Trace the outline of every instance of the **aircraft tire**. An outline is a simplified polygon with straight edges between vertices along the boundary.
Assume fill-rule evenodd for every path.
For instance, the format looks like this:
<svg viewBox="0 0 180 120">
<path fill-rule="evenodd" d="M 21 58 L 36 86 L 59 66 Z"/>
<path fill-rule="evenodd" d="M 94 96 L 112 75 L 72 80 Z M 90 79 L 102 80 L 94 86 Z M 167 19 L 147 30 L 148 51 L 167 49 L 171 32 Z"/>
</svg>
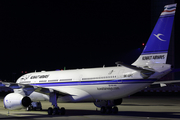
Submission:
<svg viewBox="0 0 180 120">
<path fill-rule="evenodd" d="M 63 107 L 59 110 L 61 111 L 61 115 L 65 115 L 66 111 L 64 107 Z"/>
<path fill-rule="evenodd" d="M 115 114 L 119 113 L 118 112 L 118 107 L 114 106 L 116 107 L 113 107 L 112 112 Z"/>
<path fill-rule="evenodd" d="M 53 111 L 53 110 L 50 106 L 48 109 L 48 115 L 52 115 Z"/>
<path fill-rule="evenodd" d="M 53 113 L 51 114 L 55 115 L 58 115 L 60 112 L 59 108 L 58 107 L 53 109 Z"/>
<path fill-rule="evenodd" d="M 112 112 L 112 107 L 107 107 L 107 111 L 105 111 L 109 114 L 113 113 Z"/>
<path fill-rule="evenodd" d="M 106 113 L 106 109 L 103 105 L 101 108 L 101 113 L 104 113 L 102 114 Z"/>
</svg>

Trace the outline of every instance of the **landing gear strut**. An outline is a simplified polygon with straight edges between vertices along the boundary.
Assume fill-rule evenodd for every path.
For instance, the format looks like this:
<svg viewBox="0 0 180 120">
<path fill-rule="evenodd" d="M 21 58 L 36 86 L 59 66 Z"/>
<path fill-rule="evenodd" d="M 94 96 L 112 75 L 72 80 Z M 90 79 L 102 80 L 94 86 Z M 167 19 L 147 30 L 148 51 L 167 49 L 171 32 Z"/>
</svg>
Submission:
<svg viewBox="0 0 180 120">
<path fill-rule="evenodd" d="M 51 107 L 48 108 L 48 115 L 60 115 L 58 114 L 63 115 L 65 115 L 66 111 L 64 107 L 59 108 L 57 104 L 57 94 L 53 92 L 51 94 L 50 92 L 50 97 L 49 101 L 51 102 L 54 107 L 53 108 Z"/>
</svg>

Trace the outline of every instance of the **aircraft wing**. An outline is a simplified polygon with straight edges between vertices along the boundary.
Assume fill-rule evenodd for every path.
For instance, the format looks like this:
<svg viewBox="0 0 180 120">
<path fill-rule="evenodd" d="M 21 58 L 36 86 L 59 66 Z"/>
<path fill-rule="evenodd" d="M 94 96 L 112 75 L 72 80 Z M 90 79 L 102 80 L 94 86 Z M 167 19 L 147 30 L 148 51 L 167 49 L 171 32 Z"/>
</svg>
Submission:
<svg viewBox="0 0 180 120">
<path fill-rule="evenodd" d="M 158 81 L 153 83 L 152 86 L 160 85 L 158 86 L 162 87 L 167 86 L 169 84 L 177 85 L 180 86 L 180 80 L 170 80 L 166 81 Z"/>
<path fill-rule="evenodd" d="M 1 82 L 1 85 L 0 86 L 8 87 L 12 89 L 22 89 L 22 90 L 26 96 L 28 96 L 33 92 L 37 92 L 42 93 L 48 95 L 53 92 L 58 93 L 58 95 L 62 96 L 69 95 L 70 95 L 70 94 L 60 91 L 54 89 L 41 87 L 35 86 L 28 84 L 23 84 L 8 82 Z"/>
</svg>

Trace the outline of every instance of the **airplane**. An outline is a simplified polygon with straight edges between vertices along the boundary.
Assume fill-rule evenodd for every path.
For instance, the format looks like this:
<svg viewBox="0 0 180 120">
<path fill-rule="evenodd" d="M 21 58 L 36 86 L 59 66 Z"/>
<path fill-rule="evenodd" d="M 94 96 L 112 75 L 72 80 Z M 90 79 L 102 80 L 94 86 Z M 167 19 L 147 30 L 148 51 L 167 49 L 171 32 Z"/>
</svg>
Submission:
<svg viewBox="0 0 180 120">
<path fill-rule="evenodd" d="M 165 5 L 163 12 L 160 15 L 160 16 L 153 30 L 143 51 L 139 57 L 135 62 L 130 65 L 125 64 L 121 62 L 116 62 L 117 65 L 113 67 L 109 67 L 91 68 L 70 70 L 56 71 L 48 71 L 36 72 L 28 73 L 24 75 L 17 79 L 16 83 L 2 82 L 1 84 L 14 90 L 14 92 L 9 94 L 5 96 L 3 103 L 5 108 L 10 110 L 19 109 L 26 107 L 28 107 L 31 103 L 33 101 L 49 100 L 52 104 L 53 107 L 48 107 L 48 115 L 54 115 L 59 114 L 63 115 L 67 112 L 64 107 L 58 108 L 60 107 L 56 104 L 65 102 L 68 103 L 89 102 L 93 102 L 96 107 L 99 107 L 102 113 L 118 113 L 117 105 L 119 105 L 122 103 L 122 99 L 139 91 L 152 84 L 156 81 L 170 72 L 172 68 L 170 64 L 166 64 L 167 57 L 171 34 L 175 13 L 176 8 L 176 4 Z"/>
</svg>

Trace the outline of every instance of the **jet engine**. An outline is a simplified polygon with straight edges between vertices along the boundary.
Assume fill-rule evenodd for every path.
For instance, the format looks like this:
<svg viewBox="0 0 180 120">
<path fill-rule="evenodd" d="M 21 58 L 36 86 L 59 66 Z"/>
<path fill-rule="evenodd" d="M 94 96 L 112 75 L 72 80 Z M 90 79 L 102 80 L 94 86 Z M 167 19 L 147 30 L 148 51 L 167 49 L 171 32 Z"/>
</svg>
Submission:
<svg viewBox="0 0 180 120">
<path fill-rule="evenodd" d="M 9 93 L 11 94 L 6 95 L 4 99 L 4 108 L 12 110 L 16 109 L 20 109 L 24 107 L 28 107 L 31 103 L 31 99 L 29 97 L 21 95 L 22 94 L 14 93 Z"/>
<path fill-rule="evenodd" d="M 104 106 L 105 107 L 112 107 L 118 105 L 120 105 L 122 102 L 122 97 L 121 99 L 111 100 L 96 100 L 94 103 L 95 106 L 100 108 Z"/>
</svg>

